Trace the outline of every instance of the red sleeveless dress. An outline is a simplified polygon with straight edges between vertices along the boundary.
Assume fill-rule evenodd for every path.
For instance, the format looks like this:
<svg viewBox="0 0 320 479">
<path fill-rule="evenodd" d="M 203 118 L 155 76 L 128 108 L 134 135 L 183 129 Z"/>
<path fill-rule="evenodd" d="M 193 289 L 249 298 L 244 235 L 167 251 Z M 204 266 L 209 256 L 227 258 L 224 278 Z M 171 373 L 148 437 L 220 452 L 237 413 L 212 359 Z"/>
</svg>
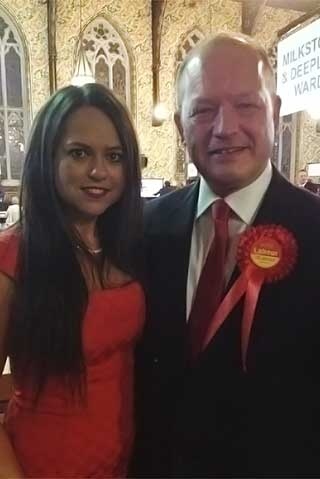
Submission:
<svg viewBox="0 0 320 479">
<path fill-rule="evenodd" d="M 145 307 L 144 296 L 141 286 L 135 281 L 121 287 L 92 292 L 89 296 L 89 301 L 83 324 L 83 342 L 87 371 L 87 400 L 85 405 L 75 402 L 60 380 L 56 378 L 50 378 L 35 408 L 31 402 L 32 392 L 27 384 L 15 384 L 15 392 L 9 404 L 5 419 L 5 426 L 26 477 L 39 478 L 114 478 L 125 477 L 134 435 L 133 412 L 133 357 L 134 347 L 143 325 L 145 316 Z M 0 271 L 14 279 L 16 273 L 17 253 L 19 237 L 12 228 L 0 234 Z"/>
</svg>

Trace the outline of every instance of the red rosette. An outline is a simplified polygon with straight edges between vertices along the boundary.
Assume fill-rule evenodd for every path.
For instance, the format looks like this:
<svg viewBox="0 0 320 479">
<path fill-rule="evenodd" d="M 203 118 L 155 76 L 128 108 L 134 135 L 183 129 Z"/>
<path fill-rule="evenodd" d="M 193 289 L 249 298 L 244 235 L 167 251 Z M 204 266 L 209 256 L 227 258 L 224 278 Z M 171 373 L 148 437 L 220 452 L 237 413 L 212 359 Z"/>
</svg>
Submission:
<svg viewBox="0 0 320 479">
<path fill-rule="evenodd" d="M 247 372 L 247 354 L 251 331 L 260 291 L 264 283 L 270 283 L 278 281 L 289 275 L 296 264 L 298 255 L 298 248 L 296 240 L 292 233 L 280 225 L 270 224 L 272 225 L 261 225 L 250 228 L 240 236 L 237 253 L 237 260 L 241 273 L 226 295 L 213 317 L 205 337 L 204 347 L 206 347 L 240 299 L 244 296 L 244 304 L 241 328 L 241 351 L 243 370 Z"/>
<path fill-rule="evenodd" d="M 272 225 L 261 225 L 250 228 L 244 233 L 240 237 L 237 254 L 237 261 L 241 271 L 246 271 L 250 274 L 254 274 L 254 270 L 259 271 L 263 276 L 263 282 L 269 283 L 278 281 L 289 275 L 297 262 L 298 248 L 296 240 L 292 233 L 280 225 L 270 224 Z"/>
</svg>

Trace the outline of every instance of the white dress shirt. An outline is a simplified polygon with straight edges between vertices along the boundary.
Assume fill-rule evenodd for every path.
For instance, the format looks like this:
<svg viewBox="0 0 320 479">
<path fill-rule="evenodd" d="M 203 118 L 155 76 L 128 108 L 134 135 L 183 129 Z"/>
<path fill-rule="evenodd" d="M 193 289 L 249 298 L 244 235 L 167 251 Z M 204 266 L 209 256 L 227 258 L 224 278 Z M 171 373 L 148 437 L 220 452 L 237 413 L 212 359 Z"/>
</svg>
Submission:
<svg viewBox="0 0 320 479">
<path fill-rule="evenodd" d="M 215 194 L 210 188 L 202 176 L 200 179 L 199 192 L 196 214 L 193 227 L 190 252 L 187 285 L 186 310 L 188 319 L 190 313 L 200 275 L 212 242 L 214 238 L 214 224 L 211 212 L 211 205 L 214 213 L 215 202 L 221 198 Z M 229 195 L 224 198 L 231 210 L 231 214 L 229 222 L 229 236 L 230 240 L 226 263 L 225 277 L 226 283 L 230 280 L 235 265 L 238 242 L 240 234 L 254 221 L 259 208 L 272 177 L 272 168 L 271 163 L 269 160 L 266 168 L 254 182 L 244 188 Z"/>
<path fill-rule="evenodd" d="M 6 222 L 6 226 L 10 226 L 19 221 L 20 215 L 20 208 L 18 204 L 13 204 L 8 207 L 7 212 Z"/>
</svg>

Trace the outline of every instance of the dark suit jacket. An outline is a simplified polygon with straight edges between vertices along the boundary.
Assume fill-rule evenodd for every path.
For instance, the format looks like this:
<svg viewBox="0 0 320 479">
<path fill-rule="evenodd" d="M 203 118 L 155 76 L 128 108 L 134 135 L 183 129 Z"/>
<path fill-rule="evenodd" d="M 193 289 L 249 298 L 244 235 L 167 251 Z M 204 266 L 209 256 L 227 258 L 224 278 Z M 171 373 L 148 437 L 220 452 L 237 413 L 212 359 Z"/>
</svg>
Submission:
<svg viewBox="0 0 320 479">
<path fill-rule="evenodd" d="M 320 190 L 320 185 L 316 183 L 310 182 L 312 181 L 307 181 L 305 185 L 304 184 L 304 188 L 312 192 L 313 193 L 318 194 L 319 188 Z"/>
<path fill-rule="evenodd" d="M 148 318 L 144 337 L 139 349 L 137 361 L 137 401 L 138 413 L 137 436 L 133 473 L 137 477 L 320 477 L 320 266 L 320 202 L 318 197 L 292 185 L 274 170 L 272 180 L 256 217 L 255 224 L 280 224 L 292 232 L 298 242 L 299 254 L 297 265 L 289 277 L 277 283 L 264 285 L 260 294 L 250 339 L 247 360 L 248 373 L 242 371 L 240 352 L 240 331 L 243 303 L 237 305 L 195 365 L 191 366 L 188 359 L 186 312 L 186 287 L 192 227 L 198 193 L 198 183 L 148 203 L 146 213 L 146 255 L 148 271 Z M 240 273 L 236 270 L 231 281 Z"/>
</svg>

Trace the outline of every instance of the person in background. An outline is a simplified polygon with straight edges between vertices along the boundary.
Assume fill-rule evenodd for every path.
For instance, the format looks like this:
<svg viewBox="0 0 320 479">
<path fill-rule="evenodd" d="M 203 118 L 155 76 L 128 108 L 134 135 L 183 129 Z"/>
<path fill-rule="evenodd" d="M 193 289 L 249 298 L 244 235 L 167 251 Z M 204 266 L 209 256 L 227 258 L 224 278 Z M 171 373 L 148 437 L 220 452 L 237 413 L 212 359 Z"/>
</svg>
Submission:
<svg viewBox="0 0 320 479">
<path fill-rule="evenodd" d="M 13 196 L 11 200 L 11 203 L 8 208 L 7 211 L 6 223 L 5 224 L 7 227 L 12 225 L 19 221 L 20 216 L 20 212 L 19 199 L 17 196 Z"/>
<path fill-rule="evenodd" d="M 133 351 L 144 322 L 144 293 L 140 282 L 141 272 L 140 263 L 141 213 L 139 151 L 135 132 L 128 112 L 111 91 L 98 84 L 89 84 L 82 87 L 68 86 L 55 93 L 40 111 L 34 123 L 26 155 L 22 180 L 21 200 L 23 213 L 19 223 L 0 234 L 0 370 L 9 354 L 15 389 L 6 413 L 4 425 L 0 430 L 0 477 L 61 478 L 125 478 L 134 435 L 133 386 Z"/>
<path fill-rule="evenodd" d="M 194 184 L 148 203 L 145 214 L 145 237 L 147 276 L 147 318 L 145 332 L 138 353 L 138 430 L 133 477 L 197 478 L 320 477 L 320 329 L 319 306 L 320 238 L 320 202 L 318 197 L 289 183 L 272 165 L 271 160 L 281 101 L 277 95 L 273 71 L 265 51 L 250 38 L 239 34 L 220 34 L 195 47 L 185 59 L 178 75 L 176 124 L 200 176 Z"/>
<path fill-rule="evenodd" d="M 297 178 L 297 186 L 304 188 L 312 192 L 312 193 L 319 194 L 320 186 L 319 184 L 313 182 L 308 176 L 306 169 L 301 169 L 298 171 Z"/>
<path fill-rule="evenodd" d="M 9 205 L 8 200 L 8 195 L 0 185 L 0 230 L 6 227 L 5 223 L 6 221 L 7 214 L 7 210 Z"/>
<path fill-rule="evenodd" d="M 296 181 L 297 186 L 301 187 L 305 187 L 306 184 L 309 180 L 308 174 L 306 169 L 300 169 L 297 174 Z"/>
<path fill-rule="evenodd" d="M 175 190 L 176 188 L 173 186 L 172 186 L 170 181 L 169 180 L 165 180 L 167 181 L 164 181 L 164 185 L 156 194 L 155 192 L 155 196 L 162 196 L 167 194 Z"/>
</svg>

